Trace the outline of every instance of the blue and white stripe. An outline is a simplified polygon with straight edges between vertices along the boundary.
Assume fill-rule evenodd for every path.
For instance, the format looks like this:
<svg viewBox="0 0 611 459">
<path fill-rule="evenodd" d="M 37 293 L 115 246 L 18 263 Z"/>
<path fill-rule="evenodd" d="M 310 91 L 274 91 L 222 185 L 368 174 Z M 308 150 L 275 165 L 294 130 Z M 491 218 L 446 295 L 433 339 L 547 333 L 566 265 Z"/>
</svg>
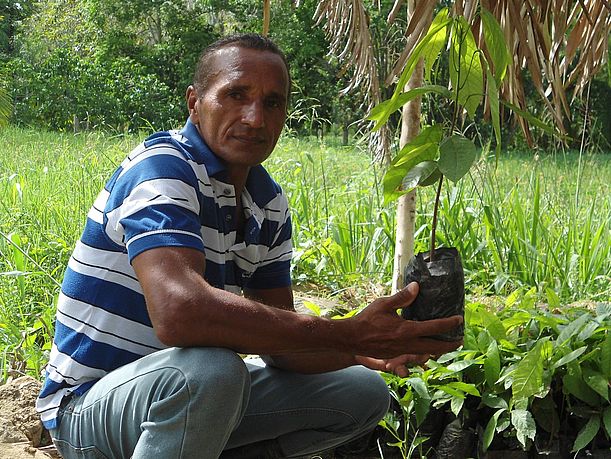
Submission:
<svg viewBox="0 0 611 459">
<path fill-rule="evenodd" d="M 158 247 L 179 246 L 203 251 L 206 256 L 205 279 L 216 287 L 237 293 L 243 288 L 276 288 L 290 285 L 291 224 L 287 201 L 280 188 L 269 176 L 262 166 L 252 168 L 241 200 L 245 214 L 244 241 L 237 241 L 235 229 L 227 216 L 235 214 L 236 200 L 233 186 L 226 182 L 226 174 L 222 163 L 205 145 L 193 124 L 188 122 L 183 130 L 155 134 L 132 151 L 113 175 L 99 195 L 88 213 L 84 231 L 68 263 L 58 301 L 54 341 L 43 387 L 36 405 L 46 428 L 57 428 L 57 410 L 64 396 L 71 393 L 82 394 L 98 380 L 112 370 L 165 347 L 157 338 L 150 321 L 141 287 L 130 262 L 143 251 Z"/>
</svg>

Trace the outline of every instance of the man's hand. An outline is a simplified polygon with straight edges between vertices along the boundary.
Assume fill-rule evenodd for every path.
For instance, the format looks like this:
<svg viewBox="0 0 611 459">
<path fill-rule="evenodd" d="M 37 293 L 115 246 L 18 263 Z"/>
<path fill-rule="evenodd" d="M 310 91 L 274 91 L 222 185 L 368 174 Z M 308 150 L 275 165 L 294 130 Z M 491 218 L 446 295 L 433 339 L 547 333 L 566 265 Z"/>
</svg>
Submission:
<svg viewBox="0 0 611 459">
<path fill-rule="evenodd" d="M 409 306 L 417 296 L 418 290 L 418 283 L 412 283 L 392 296 L 379 298 L 374 301 L 356 316 L 348 320 L 353 321 L 355 354 L 382 359 L 390 359 L 407 354 L 416 355 L 440 355 L 453 350 L 461 345 L 462 341 L 447 342 L 430 338 L 430 336 L 445 333 L 460 325 L 464 320 L 459 316 L 423 321 L 411 321 L 403 319 L 397 314 L 397 310 Z"/>
</svg>

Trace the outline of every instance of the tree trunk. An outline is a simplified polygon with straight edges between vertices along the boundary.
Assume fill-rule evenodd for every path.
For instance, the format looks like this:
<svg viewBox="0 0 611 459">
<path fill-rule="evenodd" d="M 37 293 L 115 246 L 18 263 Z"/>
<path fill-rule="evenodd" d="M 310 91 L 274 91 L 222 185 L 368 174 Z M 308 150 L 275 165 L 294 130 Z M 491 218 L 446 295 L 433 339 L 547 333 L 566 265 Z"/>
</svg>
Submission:
<svg viewBox="0 0 611 459">
<path fill-rule="evenodd" d="M 392 286 L 393 293 L 404 287 L 403 273 L 408 262 L 414 254 L 414 244 L 416 196 L 416 189 L 402 196 L 398 200 L 396 220 L 396 238 Z M 421 98 L 417 97 L 403 106 L 400 143 L 400 149 L 420 132 Z M 406 86 L 405 91 L 422 86 L 424 65 L 422 59 L 418 63 L 411 77 Z M 414 10 L 414 5 L 411 0 L 408 5 L 408 17 Z"/>
<path fill-rule="evenodd" d="M 347 146 L 350 139 L 350 121 L 347 117 L 343 117 L 342 122 L 342 146 Z"/>
<path fill-rule="evenodd" d="M 416 188 L 410 192 L 402 196 L 398 200 L 396 219 L 396 238 L 392 289 L 393 293 L 404 287 L 403 276 L 404 268 L 414 254 L 414 240 L 416 209 Z M 400 149 L 420 132 L 421 101 L 419 97 L 404 105 L 402 112 L 402 118 L 400 144 Z M 406 91 L 422 85 L 423 71 L 422 59 L 416 67 L 410 80 L 406 86 Z"/>
<path fill-rule="evenodd" d="M 263 27 L 262 34 L 263 36 L 267 36 L 269 32 L 270 22 L 270 4 L 271 0 L 264 0 L 263 5 Z"/>
</svg>

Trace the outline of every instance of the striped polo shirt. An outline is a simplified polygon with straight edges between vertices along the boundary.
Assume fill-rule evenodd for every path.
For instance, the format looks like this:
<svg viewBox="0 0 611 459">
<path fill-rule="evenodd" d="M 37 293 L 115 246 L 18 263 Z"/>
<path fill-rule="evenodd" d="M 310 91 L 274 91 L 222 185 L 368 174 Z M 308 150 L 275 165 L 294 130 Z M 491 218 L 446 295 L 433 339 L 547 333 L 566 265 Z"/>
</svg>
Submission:
<svg viewBox="0 0 611 459">
<path fill-rule="evenodd" d="M 287 201 L 281 189 L 261 166 L 251 168 L 241 199 L 245 218 L 243 237 L 237 240 L 235 221 L 236 200 L 234 187 L 229 183 L 223 162 L 211 152 L 189 120 L 182 130 L 154 134 L 133 150 L 111 177 L 88 213 L 84 231 L 68 263 L 58 300 L 54 340 L 43 386 L 36 405 L 46 428 L 56 428 L 58 407 L 66 394 L 83 394 L 99 379 L 114 369 L 165 347 L 156 337 L 147 310 L 142 290 L 130 261 L 144 250 L 160 247 L 189 247 L 206 253 L 205 278 L 213 286 L 239 294 L 243 288 L 262 289 L 290 286 L 291 224 Z"/>
</svg>

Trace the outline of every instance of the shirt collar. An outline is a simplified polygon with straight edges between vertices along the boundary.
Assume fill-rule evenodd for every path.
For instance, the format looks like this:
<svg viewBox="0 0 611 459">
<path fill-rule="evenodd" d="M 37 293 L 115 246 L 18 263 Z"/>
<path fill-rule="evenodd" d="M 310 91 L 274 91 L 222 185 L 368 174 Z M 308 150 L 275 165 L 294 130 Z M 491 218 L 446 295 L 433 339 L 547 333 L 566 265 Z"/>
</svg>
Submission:
<svg viewBox="0 0 611 459">
<path fill-rule="evenodd" d="M 188 118 L 185 126 L 178 133 L 187 140 L 186 145 L 194 153 L 202 158 L 208 174 L 210 176 L 214 176 L 226 170 L 226 169 L 222 162 L 210 149 L 201 136 L 195 124 Z"/>
<path fill-rule="evenodd" d="M 179 132 L 182 137 L 181 142 L 184 148 L 188 149 L 192 155 L 201 159 L 205 166 L 209 177 L 213 176 L 222 181 L 224 180 L 226 168 L 221 159 L 216 156 L 204 141 L 199 132 L 196 125 L 188 119 L 185 125 Z M 255 203 L 262 208 L 266 204 L 273 199 L 280 190 L 279 186 L 273 180 L 262 165 L 257 165 L 250 169 L 246 184 L 246 188 L 250 193 Z"/>
</svg>

